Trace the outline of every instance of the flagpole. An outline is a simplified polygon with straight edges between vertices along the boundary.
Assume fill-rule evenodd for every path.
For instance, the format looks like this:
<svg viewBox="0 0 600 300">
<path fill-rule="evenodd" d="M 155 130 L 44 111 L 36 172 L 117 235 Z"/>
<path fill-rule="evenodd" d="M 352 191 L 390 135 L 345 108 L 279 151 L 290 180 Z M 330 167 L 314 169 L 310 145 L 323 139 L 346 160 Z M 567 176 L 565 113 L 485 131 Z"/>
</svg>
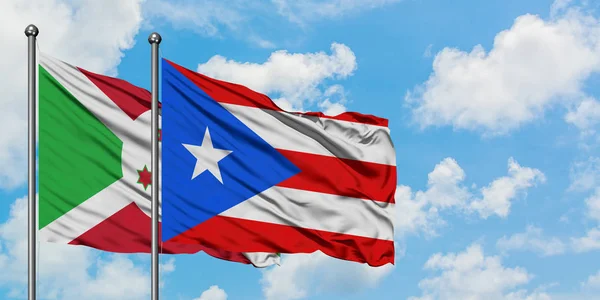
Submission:
<svg viewBox="0 0 600 300">
<path fill-rule="evenodd" d="M 32 24 L 25 28 L 25 34 L 28 40 L 28 300 L 36 300 L 36 274 L 37 268 L 36 251 L 37 233 L 36 180 L 36 38 L 39 32 L 38 28 Z"/>
<path fill-rule="evenodd" d="M 158 213 L 159 207 L 158 205 L 159 181 L 158 138 L 158 82 L 159 74 L 158 70 L 159 58 L 159 45 L 162 39 L 158 33 L 154 32 L 149 36 L 148 40 L 151 45 L 151 91 L 152 95 L 151 110 L 151 157 L 151 195 L 152 199 L 151 208 L 151 232 L 152 236 L 151 249 L 151 300 L 159 300 L 159 267 L 158 244 L 159 240 L 158 223 Z"/>
</svg>

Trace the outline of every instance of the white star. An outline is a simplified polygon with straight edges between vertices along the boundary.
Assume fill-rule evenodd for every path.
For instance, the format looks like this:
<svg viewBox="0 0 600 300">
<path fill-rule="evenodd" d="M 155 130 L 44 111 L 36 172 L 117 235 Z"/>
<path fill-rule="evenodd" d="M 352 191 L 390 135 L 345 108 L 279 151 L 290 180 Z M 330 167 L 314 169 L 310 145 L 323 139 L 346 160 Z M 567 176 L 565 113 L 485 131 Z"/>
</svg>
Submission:
<svg viewBox="0 0 600 300">
<path fill-rule="evenodd" d="M 231 153 L 232 151 L 213 148 L 213 146 L 209 131 L 207 126 L 203 141 L 201 146 L 182 144 L 197 160 L 192 177 L 192 180 L 202 173 L 207 170 L 217 179 L 222 183 L 223 182 L 218 164 L 218 162 Z"/>
</svg>

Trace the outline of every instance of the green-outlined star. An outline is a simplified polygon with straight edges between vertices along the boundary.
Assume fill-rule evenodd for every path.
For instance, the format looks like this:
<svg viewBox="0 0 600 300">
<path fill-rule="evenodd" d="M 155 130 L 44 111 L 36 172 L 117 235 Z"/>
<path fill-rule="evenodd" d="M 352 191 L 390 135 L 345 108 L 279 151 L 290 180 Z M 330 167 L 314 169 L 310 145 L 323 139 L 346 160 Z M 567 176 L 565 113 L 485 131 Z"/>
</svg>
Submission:
<svg viewBox="0 0 600 300">
<path fill-rule="evenodd" d="M 142 170 L 137 170 L 138 174 L 139 174 L 139 178 L 137 183 L 143 184 L 145 191 L 149 185 L 151 185 L 152 178 L 151 175 L 152 173 L 148 171 L 147 167 L 145 164 L 144 167 Z"/>
</svg>

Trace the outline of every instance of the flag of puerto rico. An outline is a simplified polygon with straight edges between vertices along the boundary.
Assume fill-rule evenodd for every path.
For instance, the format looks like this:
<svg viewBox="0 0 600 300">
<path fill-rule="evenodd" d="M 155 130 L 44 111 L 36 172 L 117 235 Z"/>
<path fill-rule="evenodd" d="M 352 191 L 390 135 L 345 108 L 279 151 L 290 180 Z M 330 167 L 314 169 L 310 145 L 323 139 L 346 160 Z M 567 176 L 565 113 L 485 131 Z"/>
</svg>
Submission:
<svg viewBox="0 0 600 300">
<path fill-rule="evenodd" d="M 379 266 L 394 262 L 393 224 L 394 194 L 396 187 L 396 159 L 387 119 L 351 112 L 329 117 L 320 113 L 300 113 L 283 111 L 266 96 L 239 85 L 210 78 L 163 59 L 162 64 L 162 146 L 162 240 L 179 244 L 193 244 L 234 252 L 307 253 L 318 251 L 336 258 Z"/>
</svg>

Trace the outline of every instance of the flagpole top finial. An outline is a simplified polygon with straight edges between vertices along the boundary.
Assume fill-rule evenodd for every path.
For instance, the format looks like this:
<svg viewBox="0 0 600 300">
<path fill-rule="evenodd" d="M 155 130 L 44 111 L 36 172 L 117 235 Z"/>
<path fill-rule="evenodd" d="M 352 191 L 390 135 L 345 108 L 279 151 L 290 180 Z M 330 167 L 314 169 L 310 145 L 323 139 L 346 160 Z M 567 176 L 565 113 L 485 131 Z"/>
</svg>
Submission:
<svg viewBox="0 0 600 300">
<path fill-rule="evenodd" d="M 152 44 L 160 44 L 162 40 L 162 39 L 159 33 L 154 32 L 152 33 L 151 33 L 148 39 L 149 43 Z"/>
<path fill-rule="evenodd" d="M 39 31 L 38 29 L 35 25 L 31 24 L 27 26 L 24 32 L 27 37 L 32 36 L 37 37 L 38 33 L 39 35 Z"/>
</svg>

